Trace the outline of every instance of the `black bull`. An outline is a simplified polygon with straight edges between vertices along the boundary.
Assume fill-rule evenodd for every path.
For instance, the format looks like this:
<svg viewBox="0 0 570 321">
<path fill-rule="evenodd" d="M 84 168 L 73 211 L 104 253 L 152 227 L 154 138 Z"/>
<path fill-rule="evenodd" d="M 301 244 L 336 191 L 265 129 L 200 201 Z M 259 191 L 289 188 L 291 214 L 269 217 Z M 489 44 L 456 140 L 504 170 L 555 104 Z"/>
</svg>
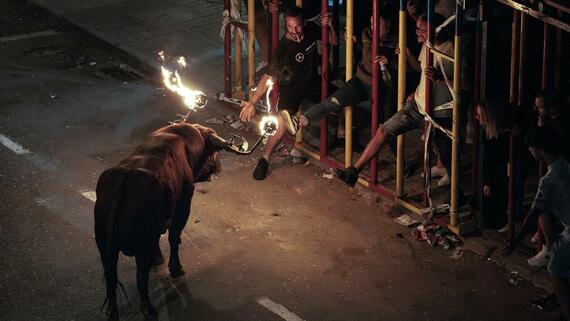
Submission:
<svg viewBox="0 0 570 321">
<path fill-rule="evenodd" d="M 191 202 L 194 190 L 194 183 L 207 180 L 211 174 L 221 172 L 221 167 L 218 152 L 223 146 L 219 146 L 219 138 L 212 129 L 197 125 L 181 123 L 162 128 L 150 134 L 146 139 L 132 154 L 117 165 L 103 172 L 99 178 L 96 189 L 97 199 L 95 206 L 95 236 L 104 269 L 107 290 L 106 294 L 108 302 L 107 315 L 109 319 L 118 319 L 118 310 L 116 293 L 118 255 L 121 250 L 126 256 L 135 256 L 137 269 L 137 286 L 141 300 L 141 311 L 147 316 L 156 316 L 156 312 L 150 302 L 148 291 L 148 279 L 152 264 L 162 261 L 159 245 L 159 236 L 169 230 L 168 237 L 170 246 L 169 271 L 173 278 L 184 274 L 178 255 L 178 249 L 181 242 L 180 236 L 189 216 Z"/>
</svg>

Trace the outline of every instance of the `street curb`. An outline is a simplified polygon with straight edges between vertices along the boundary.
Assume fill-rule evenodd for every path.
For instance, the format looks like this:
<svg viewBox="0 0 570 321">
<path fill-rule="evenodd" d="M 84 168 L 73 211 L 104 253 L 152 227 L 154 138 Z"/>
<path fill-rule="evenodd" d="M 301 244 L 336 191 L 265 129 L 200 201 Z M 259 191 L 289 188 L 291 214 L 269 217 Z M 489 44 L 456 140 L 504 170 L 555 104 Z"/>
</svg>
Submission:
<svg viewBox="0 0 570 321">
<path fill-rule="evenodd" d="M 25 0 L 27 4 L 36 9 L 44 12 L 56 18 L 57 22 L 65 26 L 65 30 L 73 34 L 90 38 L 89 40 L 96 42 L 102 47 L 126 63 L 134 68 L 143 75 L 153 80 L 157 80 L 156 76 L 160 70 L 158 64 L 154 65 L 137 56 L 137 55 L 131 52 L 117 44 L 111 39 L 109 39 L 102 34 L 94 30 L 90 30 L 79 23 L 65 17 L 63 13 L 53 8 L 49 8 L 37 3 L 32 0 Z"/>
</svg>

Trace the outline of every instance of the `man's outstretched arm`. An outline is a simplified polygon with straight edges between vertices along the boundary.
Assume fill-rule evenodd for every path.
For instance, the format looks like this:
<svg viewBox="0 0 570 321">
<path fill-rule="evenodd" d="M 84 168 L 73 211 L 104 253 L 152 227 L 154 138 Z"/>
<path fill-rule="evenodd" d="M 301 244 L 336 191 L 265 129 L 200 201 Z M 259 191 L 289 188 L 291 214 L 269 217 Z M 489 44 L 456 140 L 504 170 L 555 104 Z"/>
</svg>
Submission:
<svg viewBox="0 0 570 321">
<path fill-rule="evenodd" d="M 242 121 L 246 122 L 250 121 L 253 116 L 255 115 L 256 111 L 255 105 L 258 103 L 267 90 L 267 85 L 266 87 L 267 80 L 272 79 L 271 75 L 264 74 L 260 80 L 256 89 L 249 99 L 249 101 L 245 102 L 242 106 L 239 117 Z"/>
</svg>

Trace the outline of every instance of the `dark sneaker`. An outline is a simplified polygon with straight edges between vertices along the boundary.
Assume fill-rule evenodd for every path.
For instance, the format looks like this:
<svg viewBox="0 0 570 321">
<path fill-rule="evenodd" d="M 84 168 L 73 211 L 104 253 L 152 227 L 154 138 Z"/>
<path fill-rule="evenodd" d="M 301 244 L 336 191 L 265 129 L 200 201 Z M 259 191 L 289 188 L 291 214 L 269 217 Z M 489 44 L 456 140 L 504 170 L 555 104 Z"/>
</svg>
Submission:
<svg viewBox="0 0 570 321">
<path fill-rule="evenodd" d="M 354 187 L 357 181 L 359 176 L 359 172 L 358 171 L 355 167 L 352 166 L 345 169 L 334 168 L 333 170 L 337 177 L 343 181 L 346 184 L 351 187 Z"/>
<path fill-rule="evenodd" d="M 296 133 L 299 129 L 299 123 L 298 119 L 295 115 L 291 116 L 289 112 L 287 110 L 283 110 L 282 109 L 281 114 L 285 122 L 285 124 L 283 124 L 291 135 L 295 135 Z"/>
<path fill-rule="evenodd" d="M 263 180 L 266 178 L 268 170 L 268 162 L 265 158 L 261 157 L 258 163 L 254 170 L 253 174 L 253 178 L 257 180 Z"/>
</svg>

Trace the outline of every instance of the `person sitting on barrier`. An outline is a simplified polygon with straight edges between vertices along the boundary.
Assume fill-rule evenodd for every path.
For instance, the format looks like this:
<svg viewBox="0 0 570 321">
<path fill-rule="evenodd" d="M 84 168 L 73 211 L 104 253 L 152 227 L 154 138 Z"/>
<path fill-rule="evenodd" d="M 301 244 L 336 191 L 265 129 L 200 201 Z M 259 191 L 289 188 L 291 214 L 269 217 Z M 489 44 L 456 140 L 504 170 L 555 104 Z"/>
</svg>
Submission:
<svg viewBox="0 0 570 321">
<path fill-rule="evenodd" d="M 528 264 L 534 267 L 547 267 L 555 293 L 560 303 L 561 309 L 567 321 L 570 317 L 570 187 L 570 163 L 561 155 L 562 149 L 555 131 L 548 127 L 539 127 L 528 133 L 525 140 L 531 153 L 536 160 L 545 162 L 548 167 L 548 171 L 540 180 L 538 189 L 533 203 L 518 233 L 501 250 L 501 254 L 510 255 L 524 238 L 527 233 L 532 232 L 532 225 L 536 225 L 537 220 L 545 240 L 545 244 L 538 254 L 527 260 Z M 564 227 L 562 234 L 556 235 L 554 225 L 557 219 Z"/>
<path fill-rule="evenodd" d="M 480 165 L 481 181 L 476 189 L 472 198 L 471 207 L 479 209 L 479 226 L 482 228 L 492 227 L 493 228 L 501 228 L 506 222 L 506 217 L 508 194 L 508 188 L 507 165 L 509 154 L 508 144 L 514 111 L 511 105 L 492 100 L 478 103 L 476 107 L 476 118 L 484 132 L 481 139 L 483 161 Z"/>
<path fill-rule="evenodd" d="M 380 126 L 360 157 L 352 167 L 335 170 L 338 177 L 350 186 L 354 186 L 358 178 L 359 173 L 364 167 L 383 147 L 390 139 L 411 130 L 423 127 L 425 114 L 424 108 L 425 100 L 425 83 L 427 78 L 433 81 L 432 94 L 432 103 L 434 107 L 433 118 L 436 123 L 448 128 L 451 127 L 451 112 L 450 107 L 452 100 L 452 95 L 444 79 L 442 72 L 444 72 L 448 80 L 452 82 L 453 67 L 451 63 L 434 55 L 434 66 L 426 66 L 425 57 L 427 30 L 427 22 L 424 15 L 417 20 L 417 30 L 418 42 L 424 43 L 419 57 L 422 71 L 420 82 L 414 94 L 409 96 L 403 108 Z M 439 130 L 435 130 L 435 142 L 448 173 L 451 168 L 451 139 Z M 445 27 L 435 36 L 435 47 L 438 51 L 450 56 L 453 56 L 453 44 L 450 40 L 451 36 Z M 295 119 L 287 123 L 300 127 L 306 124 L 308 120 L 306 114 L 298 120 L 298 126 Z M 439 25 L 445 21 L 443 17 L 436 14 L 434 18 L 434 24 Z M 442 71 L 439 62 L 445 67 Z"/>
<path fill-rule="evenodd" d="M 288 9 L 285 13 L 287 31 L 279 42 L 270 67 L 269 73 L 263 75 L 254 94 L 250 97 L 249 101 L 244 103 L 239 116 L 242 121 L 247 122 L 256 114 L 255 106 L 267 91 L 267 81 L 271 79 L 278 80 L 279 88 L 279 108 L 288 110 L 294 114 L 299 108 L 301 103 L 304 99 L 317 103 L 320 99 L 321 80 L 318 69 L 321 64 L 321 58 L 317 51 L 317 41 L 320 37 L 322 31 L 316 25 L 312 24 L 305 25 L 301 8 L 295 6 Z M 276 134 L 269 137 L 263 155 L 260 159 L 253 173 L 254 180 L 264 180 L 267 174 L 270 156 L 285 134 L 287 129 L 283 126 L 279 126 Z M 321 23 L 329 28 L 329 41 L 331 45 L 337 45 L 337 38 L 332 23 L 332 15 L 329 14 L 321 18 Z M 279 118 L 279 124 L 284 122 Z"/>
<path fill-rule="evenodd" d="M 371 100 L 372 71 L 373 67 L 372 62 L 379 64 L 379 80 L 380 122 L 385 121 L 394 115 L 396 104 L 394 100 L 396 93 L 396 61 L 394 52 L 396 45 L 395 36 L 392 31 L 391 24 L 393 11 L 387 5 L 380 9 L 379 24 L 379 55 L 372 59 L 372 28 L 368 27 L 362 31 L 362 49 L 363 57 L 357 65 L 357 71 L 356 75 L 335 91 L 330 97 L 318 104 L 312 106 L 301 115 L 298 119 L 286 111 L 281 112 L 290 134 L 294 135 L 299 128 L 305 127 L 323 118 L 330 113 L 339 111 L 346 106 L 352 106 L 357 107 L 357 103 Z M 394 138 L 390 143 L 390 147 L 395 156 L 396 153 L 396 142 Z M 363 113 L 356 109 L 355 116 Z"/>
</svg>

